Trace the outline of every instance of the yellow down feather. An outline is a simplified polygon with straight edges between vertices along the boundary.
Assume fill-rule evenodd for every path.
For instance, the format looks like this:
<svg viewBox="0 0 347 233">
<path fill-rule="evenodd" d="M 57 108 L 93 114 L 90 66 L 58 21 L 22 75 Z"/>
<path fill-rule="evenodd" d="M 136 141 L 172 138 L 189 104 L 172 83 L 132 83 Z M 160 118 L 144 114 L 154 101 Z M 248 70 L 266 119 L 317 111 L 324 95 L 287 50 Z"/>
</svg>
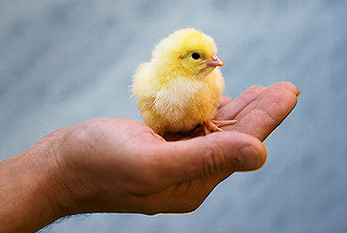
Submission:
<svg viewBox="0 0 347 233">
<path fill-rule="evenodd" d="M 200 31 L 190 28 L 177 31 L 162 40 L 155 48 L 152 54 L 152 58 L 150 62 L 145 62 L 139 66 L 134 77 L 132 88 L 133 94 L 138 97 L 138 101 L 137 105 L 143 118 L 145 124 L 152 128 L 154 132 L 162 135 L 166 132 L 188 132 L 196 127 L 212 120 L 221 101 L 222 92 L 224 88 L 224 80 L 221 72 L 218 66 L 224 65 L 224 63 L 217 55 L 217 48 L 212 38 Z"/>
</svg>

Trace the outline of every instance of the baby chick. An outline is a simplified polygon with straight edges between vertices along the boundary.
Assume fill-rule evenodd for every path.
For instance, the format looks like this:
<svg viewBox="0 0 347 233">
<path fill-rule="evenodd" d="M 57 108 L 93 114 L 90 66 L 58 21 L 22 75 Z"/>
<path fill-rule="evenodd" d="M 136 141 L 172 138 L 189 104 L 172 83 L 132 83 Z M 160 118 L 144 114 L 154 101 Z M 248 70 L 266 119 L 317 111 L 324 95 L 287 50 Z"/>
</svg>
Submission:
<svg viewBox="0 0 347 233">
<path fill-rule="evenodd" d="M 203 127 L 205 134 L 215 131 L 222 131 L 218 126 L 233 124 L 237 121 L 218 121 L 212 120 L 221 101 L 222 93 L 225 84 L 220 70 L 218 66 L 222 66 L 226 63 L 217 55 L 217 48 L 212 38 L 200 31 L 190 28 L 177 31 L 162 40 L 155 48 L 152 54 L 152 58 L 150 62 L 145 62 L 139 66 L 134 77 L 132 88 L 133 94 L 139 97 L 137 105 L 143 118 L 145 124 L 152 128 L 154 132 L 162 135 L 166 132 L 187 132 L 193 129 L 199 125 Z"/>
</svg>

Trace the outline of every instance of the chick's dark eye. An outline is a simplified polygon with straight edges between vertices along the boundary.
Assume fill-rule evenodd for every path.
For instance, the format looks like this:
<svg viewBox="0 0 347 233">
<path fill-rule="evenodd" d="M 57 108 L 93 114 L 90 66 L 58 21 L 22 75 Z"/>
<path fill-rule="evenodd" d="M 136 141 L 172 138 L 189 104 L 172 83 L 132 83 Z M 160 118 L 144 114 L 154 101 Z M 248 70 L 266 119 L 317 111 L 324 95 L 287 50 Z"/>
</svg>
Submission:
<svg viewBox="0 0 347 233">
<path fill-rule="evenodd" d="M 196 53 L 192 53 L 192 55 L 191 55 L 193 59 L 197 60 L 200 59 L 201 55 L 200 57 L 200 54 Z"/>
</svg>

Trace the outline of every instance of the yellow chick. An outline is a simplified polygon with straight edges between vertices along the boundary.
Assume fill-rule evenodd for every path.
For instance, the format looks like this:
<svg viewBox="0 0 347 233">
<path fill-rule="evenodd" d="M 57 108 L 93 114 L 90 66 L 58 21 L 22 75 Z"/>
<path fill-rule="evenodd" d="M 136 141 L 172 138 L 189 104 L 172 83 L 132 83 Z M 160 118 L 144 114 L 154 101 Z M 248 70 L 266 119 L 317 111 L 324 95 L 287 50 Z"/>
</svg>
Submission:
<svg viewBox="0 0 347 233">
<path fill-rule="evenodd" d="M 237 121 L 218 121 L 212 120 L 221 101 L 222 93 L 225 83 L 221 72 L 218 66 L 223 66 L 224 62 L 217 54 L 217 48 L 212 38 L 200 31 L 190 28 L 176 31 L 172 34 L 162 40 L 155 48 L 152 54 L 152 58 L 150 62 L 145 62 L 139 66 L 134 77 L 132 88 L 133 94 L 138 97 L 138 101 L 137 105 L 145 123 L 155 132 L 162 136 L 166 132 L 188 132 L 200 125 L 203 127 L 205 134 L 215 131 L 222 131 L 218 126 L 233 124 Z"/>
</svg>

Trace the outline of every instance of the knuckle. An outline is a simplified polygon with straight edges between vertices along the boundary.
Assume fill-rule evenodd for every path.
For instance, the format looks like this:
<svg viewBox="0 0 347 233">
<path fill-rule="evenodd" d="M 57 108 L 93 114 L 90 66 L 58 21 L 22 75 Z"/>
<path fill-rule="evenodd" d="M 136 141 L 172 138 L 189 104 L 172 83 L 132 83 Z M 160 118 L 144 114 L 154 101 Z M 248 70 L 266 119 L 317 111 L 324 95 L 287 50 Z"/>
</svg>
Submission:
<svg viewBox="0 0 347 233">
<path fill-rule="evenodd" d="M 224 151 L 219 145 L 214 143 L 210 143 L 205 150 L 205 153 L 203 159 L 203 175 L 206 176 L 211 176 L 227 170 L 226 155 Z"/>
</svg>

